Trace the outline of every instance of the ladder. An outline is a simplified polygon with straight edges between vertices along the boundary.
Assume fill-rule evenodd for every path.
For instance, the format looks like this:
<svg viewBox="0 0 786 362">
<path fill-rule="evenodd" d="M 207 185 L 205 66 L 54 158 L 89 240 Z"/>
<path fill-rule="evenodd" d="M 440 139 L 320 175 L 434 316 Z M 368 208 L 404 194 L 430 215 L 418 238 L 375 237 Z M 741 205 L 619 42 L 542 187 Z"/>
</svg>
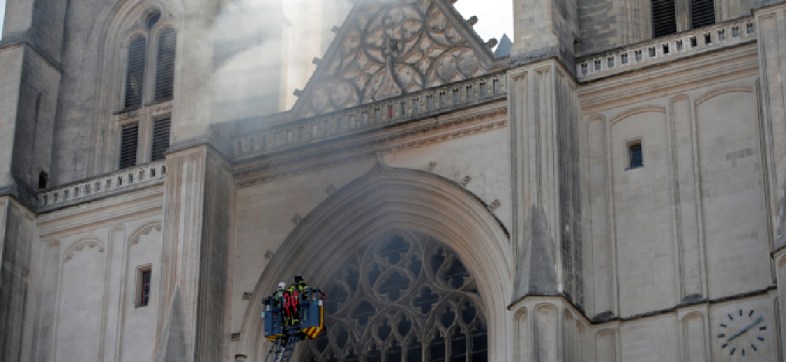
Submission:
<svg viewBox="0 0 786 362">
<path fill-rule="evenodd" d="M 274 340 L 266 356 L 265 362 L 290 362 L 295 346 L 300 339 L 297 335 L 289 334 Z"/>
</svg>

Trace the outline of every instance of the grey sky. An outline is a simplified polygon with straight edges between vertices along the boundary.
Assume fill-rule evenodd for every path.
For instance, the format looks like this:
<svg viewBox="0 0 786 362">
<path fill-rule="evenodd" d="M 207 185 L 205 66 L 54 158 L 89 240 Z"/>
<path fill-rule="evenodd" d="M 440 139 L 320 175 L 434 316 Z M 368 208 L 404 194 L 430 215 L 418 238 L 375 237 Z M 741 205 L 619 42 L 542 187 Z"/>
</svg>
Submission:
<svg viewBox="0 0 786 362">
<path fill-rule="evenodd" d="M 478 23 L 474 26 L 475 29 L 484 40 L 497 37 L 498 41 L 505 32 L 512 40 L 513 36 L 513 29 L 512 0 L 458 0 L 454 6 L 467 18 L 476 15 L 479 19 Z"/>
</svg>

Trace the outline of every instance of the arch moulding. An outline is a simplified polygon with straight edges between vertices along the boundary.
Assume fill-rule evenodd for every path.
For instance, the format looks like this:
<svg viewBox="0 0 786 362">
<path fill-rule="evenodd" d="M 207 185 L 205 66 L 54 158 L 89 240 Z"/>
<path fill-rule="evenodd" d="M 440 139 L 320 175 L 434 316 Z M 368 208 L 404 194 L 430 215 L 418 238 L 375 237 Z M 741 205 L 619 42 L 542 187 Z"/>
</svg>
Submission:
<svg viewBox="0 0 786 362">
<path fill-rule="evenodd" d="M 266 354 L 261 315 L 263 305 L 259 301 L 272 291 L 281 278 L 289 279 L 296 274 L 302 275 L 312 285 L 323 285 L 332 274 L 324 271 L 325 266 L 338 265 L 355 250 L 378 236 L 392 230 L 406 230 L 419 232 L 435 238 L 454 250 L 475 279 L 483 302 L 483 308 L 488 321 L 489 361 L 506 361 L 512 358 L 511 338 L 512 314 L 506 307 L 512 297 L 513 259 L 508 236 L 496 219 L 481 201 L 450 181 L 426 172 L 391 168 L 379 164 L 368 173 L 339 190 L 310 213 L 284 241 L 258 280 L 243 319 L 238 353 L 249 356 L 249 361 L 262 360 Z"/>
</svg>

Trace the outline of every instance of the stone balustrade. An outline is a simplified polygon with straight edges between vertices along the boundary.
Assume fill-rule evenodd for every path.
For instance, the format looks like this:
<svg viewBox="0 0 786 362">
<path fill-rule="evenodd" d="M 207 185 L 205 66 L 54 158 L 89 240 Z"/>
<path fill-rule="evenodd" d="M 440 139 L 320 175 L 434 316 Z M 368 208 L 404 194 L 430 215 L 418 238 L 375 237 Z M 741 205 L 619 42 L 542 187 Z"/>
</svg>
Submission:
<svg viewBox="0 0 786 362">
<path fill-rule="evenodd" d="M 108 196 L 123 192 L 139 189 L 144 187 L 163 182 L 166 171 L 165 163 L 161 161 L 121 170 L 113 173 L 85 180 L 40 192 L 38 196 L 40 211 L 46 211 Z"/>
<path fill-rule="evenodd" d="M 259 133 L 240 136 L 234 139 L 235 155 L 238 159 L 248 158 L 262 154 L 291 148 L 403 123 L 498 99 L 503 99 L 507 96 L 506 73 L 497 73 L 427 90 L 331 113 L 293 121 L 266 129 Z"/>
<path fill-rule="evenodd" d="M 663 63 L 698 54 L 757 40 L 754 18 L 748 17 L 728 22 L 721 23 L 663 37 L 602 53 L 589 55 L 578 59 L 576 73 L 579 81 L 588 81 L 606 77 L 647 66 Z"/>
</svg>

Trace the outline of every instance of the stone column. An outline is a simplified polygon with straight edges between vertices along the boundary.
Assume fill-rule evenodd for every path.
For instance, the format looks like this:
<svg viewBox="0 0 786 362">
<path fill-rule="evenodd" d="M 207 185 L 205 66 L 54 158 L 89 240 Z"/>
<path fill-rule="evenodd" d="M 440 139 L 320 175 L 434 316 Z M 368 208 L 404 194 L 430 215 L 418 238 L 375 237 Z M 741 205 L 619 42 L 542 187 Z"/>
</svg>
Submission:
<svg viewBox="0 0 786 362">
<path fill-rule="evenodd" d="M 578 306 L 583 301 L 582 232 L 582 202 L 579 175 L 579 149 L 578 124 L 580 113 L 575 84 L 569 74 L 557 60 L 551 59 L 515 68 L 509 72 L 509 121 L 511 133 L 513 201 L 513 228 L 512 239 L 517 259 L 514 300 L 535 296 L 565 296 Z"/>
<path fill-rule="evenodd" d="M 515 361 L 526 362 L 553 362 L 565 360 L 565 356 L 562 347 L 564 343 L 563 316 L 564 303 L 562 299 L 556 298 L 547 298 L 535 297 L 520 301 L 510 307 L 514 312 L 514 334 Z"/>
<path fill-rule="evenodd" d="M 164 242 L 160 308 L 163 314 L 159 317 L 157 355 L 157 361 L 222 361 L 224 348 L 229 339 L 230 334 L 225 323 L 226 311 L 226 292 L 228 284 L 228 255 L 231 215 L 233 206 L 234 182 L 227 162 L 209 145 L 201 145 L 171 153 L 167 157 L 167 174 L 164 205 Z"/>
<path fill-rule="evenodd" d="M 786 257 L 786 185 L 786 82 L 786 38 L 782 35 L 786 33 L 786 3 L 782 0 L 760 0 L 756 2 L 760 7 L 754 11 L 758 37 L 760 72 L 759 77 L 763 116 L 764 135 L 768 150 L 767 161 L 769 173 L 769 205 L 774 234 L 773 255 L 776 271 L 775 275 L 778 289 L 778 302 L 781 346 L 786 346 Z"/>
<path fill-rule="evenodd" d="M 29 289 L 29 279 L 31 267 L 31 257 L 35 234 L 35 215 L 11 197 L 0 197 L 0 328 L 3 332 L 0 336 L 0 360 L 12 362 L 22 361 L 23 347 L 24 339 L 26 319 Z"/>
</svg>

